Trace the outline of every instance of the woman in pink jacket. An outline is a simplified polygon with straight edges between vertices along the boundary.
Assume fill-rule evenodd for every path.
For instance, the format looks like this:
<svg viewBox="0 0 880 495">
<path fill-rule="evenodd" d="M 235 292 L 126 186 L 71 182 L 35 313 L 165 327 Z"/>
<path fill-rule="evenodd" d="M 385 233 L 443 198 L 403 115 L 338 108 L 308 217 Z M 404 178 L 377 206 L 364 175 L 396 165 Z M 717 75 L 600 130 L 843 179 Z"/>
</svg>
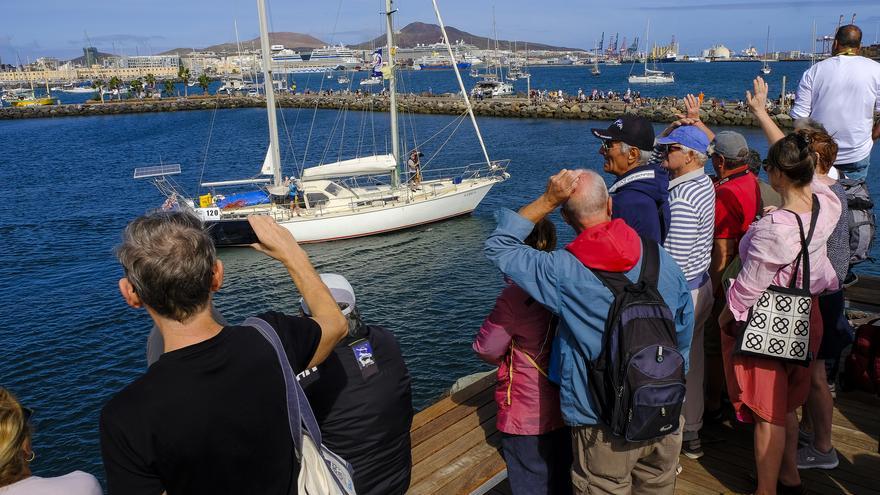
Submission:
<svg viewBox="0 0 880 495">
<path fill-rule="evenodd" d="M 514 495 L 571 494 L 570 470 L 571 464 L 570 435 L 563 422 L 560 410 L 558 387 L 547 379 L 547 369 L 556 323 L 556 317 L 510 281 L 499 296 L 494 308 L 481 327 L 473 347 L 478 356 L 491 364 L 498 365 L 495 399 L 498 406 L 496 428 L 502 432 L 502 454 L 507 465 L 511 490 Z M 536 249 L 553 252 L 556 244 L 555 226 L 549 220 L 545 219 L 538 223 L 524 243 Z"/>
<path fill-rule="evenodd" d="M 798 131 L 779 140 L 770 148 L 766 168 L 771 185 L 783 198 L 783 206 L 753 224 L 740 242 L 739 249 L 742 259 L 742 269 L 727 291 L 728 310 L 721 316 L 723 357 L 729 395 L 740 421 L 756 423 L 754 437 L 758 484 L 756 495 L 805 493 L 798 472 L 796 462 L 798 424 L 795 412 L 805 402 L 810 389 L 811 371 L 809 367 L 768 358 L 745 355 L 734 352 L 737 337 L 749 315 L 749 311 L 769 285 L 785 286 L 793 275 L 795 260 L 801 250 L 800 231 L 794 214 L 799 216 L 806 232 L 810 228 L 813 203 L 818 202 L 819 210 L 814 232 L 808 246 L 810 266 L 810 290 L 813 295 L 809 349 L 815 355 L 821 342 L 823 329 L 816 296 L 826 291 L 838 289 L 838 277 L 827 256 L 827 241 L 836 225 L 842 208 L 837 195 L 821 182 L 813 180 L 817 156 L 810 148 L 810 132 Z M 797 287 L 802 283 L 798 275 Z"/>
</svg>

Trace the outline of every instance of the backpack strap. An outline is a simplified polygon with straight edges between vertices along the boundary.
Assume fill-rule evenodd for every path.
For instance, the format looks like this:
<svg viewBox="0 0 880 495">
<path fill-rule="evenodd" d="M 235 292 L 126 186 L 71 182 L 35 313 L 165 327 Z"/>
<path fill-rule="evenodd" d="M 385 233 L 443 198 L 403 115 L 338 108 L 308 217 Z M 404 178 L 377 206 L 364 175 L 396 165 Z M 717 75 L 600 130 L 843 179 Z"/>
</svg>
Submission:
<svg viewBox="0 0 880 495">
<path fill-rule="evenodd" d="M 303 390 L 296 379 L 288 358 L 281 341 L 275 329 L 266 321 L 257 317 L 248 317 L 242 325 L 254 327 L 272 346 L 278 359 L 282 372 L 285 384 L 286 401 L 289 425 L 297 459 L 301 459 L 303 442 L 302 437 L 304 433 L 309 435 L 318 447 L 322 445 L 321 433 L 316 419 Z"/>
<path fill-rule="evenodd" d="M 647 285 L 657 286 L 659 275 L 659 247 L 657 243 L 651 242 L 641 238 L 641 246 L 642 252 L 640 264 L 640 274 L 637 283 L 643 283 Z M 627 286 L 633 285 L 633 283 L 623 272 L 612 272 L 594 269 L 587 267 L 612 293 L 616 297 L 624 292 Z"/>
</svg>

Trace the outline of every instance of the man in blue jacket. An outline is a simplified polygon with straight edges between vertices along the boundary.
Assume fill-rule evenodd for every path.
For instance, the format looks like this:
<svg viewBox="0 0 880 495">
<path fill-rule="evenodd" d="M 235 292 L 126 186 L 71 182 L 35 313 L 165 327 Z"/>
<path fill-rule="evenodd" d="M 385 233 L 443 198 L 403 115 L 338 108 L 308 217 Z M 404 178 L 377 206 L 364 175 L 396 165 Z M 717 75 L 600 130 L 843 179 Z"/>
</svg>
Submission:
<svg viewBox="0 0 880 495">
<path fill-rule="evenodd" d="M 615 121 L 606 129 L 592 129 L 593 134 L 602 141 L 599 152 L 605 160 L 603 166 L 605 172 L 616 176 L 617 180 L 608 190 L 614 200 L 612 218 L 621 218 L 643 238 L 652 240 L 660 244 L 664 243 L 670 222 L 670 209 L 668 199 L 668 173 L 661 167 L 650 163 L 651 155 L 654 148 L 655 133 L 651 124 L 647 119 L 631 115 L 625 115 Z"/>
<path fill-rule="evenodd" d="M 498 226 L 485 243 L 485 254 L 505 275 L 560 318 L 551 361 L 551 378 L 560 383 L 560 395 L 563 418 L 572 429 L 574 452 L 572 479 L 577 493 L 672 493 L 681 444 L 681 431 L 650 442 L 630 442 L 614 437 L 600 424 L 588 385 L 587 363 L 600 353 L 605 323 L 614 296 L 588 268 L 622 273 L 635 282 L 640 274 L 641 240 L 636 232 L 620 219 L 612 219 L 613 203 L 602 179 L 596 172 L 563 170 L 551 178 L 543 195 L 517 213 L 504 209 L 498 213 Z M 661 246 L 658 290 L 674 316 L 679 350 L 687 363 L 693 326 L 693 307 L 685 279 L 677 263 Z M 549 253 L 536 250 L 523 243 L 537 222 L 561 205 L 563 218 L 577 233 L 576 239 L 564 249 Z"/>
</svg>

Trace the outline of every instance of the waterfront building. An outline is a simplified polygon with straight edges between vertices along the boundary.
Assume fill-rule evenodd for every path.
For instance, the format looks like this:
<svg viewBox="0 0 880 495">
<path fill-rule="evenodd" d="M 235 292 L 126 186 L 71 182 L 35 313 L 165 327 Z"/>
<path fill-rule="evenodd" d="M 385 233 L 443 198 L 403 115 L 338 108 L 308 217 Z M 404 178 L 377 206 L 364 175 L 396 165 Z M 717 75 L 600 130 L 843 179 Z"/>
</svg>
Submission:
<svg viewBox="0 0 880 495">
<path fill-rule="evenodd" d="M 177 55 L 149 55 L 145 56 L 131 56 L 121 57 L 118 65 L 122 68 L 150 68 L 148 69 L 168 67 L 178 68 L 180 64 L 180 57 Z"/>
</svg>

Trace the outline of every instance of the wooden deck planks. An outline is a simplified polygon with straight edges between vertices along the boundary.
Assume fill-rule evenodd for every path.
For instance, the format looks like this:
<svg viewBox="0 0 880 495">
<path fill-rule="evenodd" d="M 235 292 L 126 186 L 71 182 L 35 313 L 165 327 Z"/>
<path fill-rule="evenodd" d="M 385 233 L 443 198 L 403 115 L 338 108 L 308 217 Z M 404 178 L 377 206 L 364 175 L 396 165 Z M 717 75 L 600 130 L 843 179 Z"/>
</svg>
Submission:
<svg viewBox="0 0 880 495">
<path fill-rule="evenodd" d="M 413 475 L 409 493 L 416 495 L 437 493 L 450 494 L 468 494 L 478 489 L 504 470 L 505 466 L 498 450 L 501 434 L 495 429 L 494 374 L 489 373 L 462 390 L 443 399 L 416 415 L 413 422 Z M 880 493 L 880 456 L 877 452 L 880 435 L 880 399 L 865 394 L 851 393 L 840 395 L 834 410 L 832 432 L 834 445 L 839 451 L 840 466 L 832 471 L 810 470 L 801 473 L 810 491 L 818 495 Z M 747 425 L 726 423 L 718 425 L 707 425 L 703 431 L 705 456 L 697 461 L 680 457 L 683 470 L 677 481 L 676 493 L 685 495 L 750 493 L 754 486 L 754 461 L 752 447 L 752 429 Z M 483 493 L 498 495 L 511 494 L 506 478 L 494 487 L 483 487 Z"/>
</svg>

